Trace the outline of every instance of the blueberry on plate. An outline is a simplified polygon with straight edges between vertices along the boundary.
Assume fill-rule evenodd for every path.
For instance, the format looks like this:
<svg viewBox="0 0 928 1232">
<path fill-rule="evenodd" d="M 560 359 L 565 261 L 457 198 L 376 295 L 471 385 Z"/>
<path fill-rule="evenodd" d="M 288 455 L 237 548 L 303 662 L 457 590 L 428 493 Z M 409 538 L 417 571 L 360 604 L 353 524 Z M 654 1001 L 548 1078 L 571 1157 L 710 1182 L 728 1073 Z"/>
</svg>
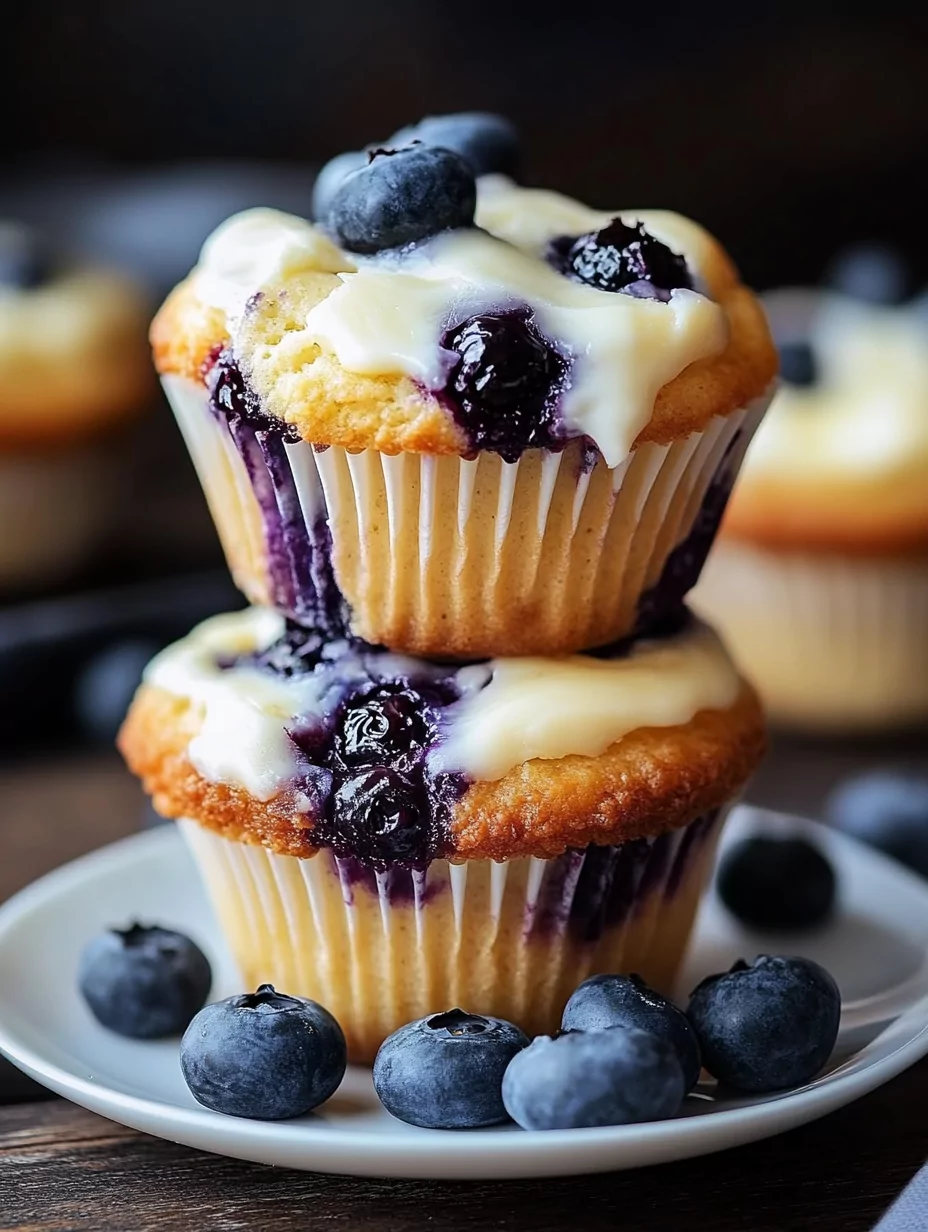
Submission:
<svg viewBox="0 0 928 1232">
<path fill-rule="evenodd" d="M 310 1000 L 278 993 L 271 984 L 261 985 L 255 993 L 238 995 L 206 1006 L 192 1021 L 181 1042 L 180 1059 L 184 1079 L 197 1101 L 210 1109 L 232 1116 L 265 1120 L 280 1120 L 304 1115 L 331 1097 L 340 1085 L 347 1066 L 346 1040 L 338 1023 L 324 1007 Z"/>
<path fill-rule="evenodd" d="M 887 244 L 867 243 L 852 246 L 839 253 L 830 264 L 825 275 L 826 283 L 840 293 L 872 304 L 891 305 L 902 303 L 911 291 L 911 276 L 909 268 L 899 252 Z"/>
<path fill-rule="evenodd" d="M 468 227 L 473 224 L 476 205 L 476 184 L 470 165 L 454 151 L 423 145 L 413 145 L 403 149 L 374 151 L 367 165 L 347 175 L 335 191 L 328 209 L 327 224 L 348 251 L 369 254 L 417 242 L 449 229 Z"/>
<path fill-rule="evenodd" d="M 369 160 L 368 151 L 348 151 L 337 155 L 327 162 L 319 171 L 313 188 L 312 199 L 312 218 L 322 222 L 326 220 L 333 197 L 348 174 L 366 165 Z"/>
<path fill-rule="evenodd" d="M 637 975 L 630 976 L 603 974 L 590 977 L 579 986 L 569 999 L 563 1014 L 561 1028 L 565 1031 L 589 1031 L 621 1026 L 638 1028 L 649 1032 L 668 1043 L 676 1052 L 683 1071 L 686 1091 L 692 1090 L 698 1080 L 701 1066 L 698 1043 L 694 1032 L 684 1013 L 670 1001 L 653 990 Z"/>
<path fill-rule="evenodd" d="M 440 1129 L 465 1129 L 498 1124 L 508 1119 L 502 1096 L 503 1076 L 513 1057 L 528 1045 L 528 1038 L 517 1026 L 497 1018 L 466 1013 L 458 1008 L 412 1022 L 396 1031 L 383 1042 L 374 1062 L 373 1079 L 376 1092 L 387 1110 L 400 1120 L 422 1127 Z"/>
<path fill-rule="evenodd" d="M 795 387 L 810 387 L 818 381 L 818 366 L 814 350 L 808 341 L 783 342 L 779 347 L 780 374 L 784 382 Z"/>
<path fill-rule="evenodd" d="M 30 290 L 38 287 L 49 280 L 53 273 L 53 259 L 48 245 L 41 235 L 32 228 L 21 224 L 0 221 L 0 286 L 20 290 Z"/>
<path fill-rule="evenodd" d="M 475 176 L 493 173 L 514 175 L 518 168 L 520 148 L 517 130 L 509 120 L 497 114 L 482 112 L 463 112 L 449 115 L 426 117 L 417 124 L 405 127 L 393 135 L 388 145 L 401 146 L 416 141 L 454 151 L 468 162 Z"/>
<path fill-rule="evenodd" d="M 608 1029 L 538 1037 L 511 1061 L 503 1081 L 503 1099 L 509 1115 L 524 1129 L 540 1130 L 622 1125 L 669 1118 L 676 1114 L 685 1095 L 684 1074 L 675 1050 L 656 1035 L 636 1028 L 614 1027 Z"/>
<path fill-rule="evenodd" d="M 739 960 L 728 973 L 710 976 L 694 990 L 687 1013 L 699 1039 L 704 1066 L 721 1083 L 743 1092 L 762 1093 L 800 1086 L 815 1077 L 827 1062 L 837 1039 L 841 1009 L 840 992 L 831 974 L 811 960 L 799 957 L 758 956 L 751 966 Z"/>
<path fill-rule="evenodd" d="M 924 877 L 928 877 L 928 780 L 909 775 L 879 770 L 852 778 L 837 787 L 826 802 L 825 811 L 826 820 L 838 829 L 894 858 Z"/>
<path fill-rule="evenodd" d="M 817 927 L 827 921 L 833 913 L 836 895 L 836 876 L 831 864 L 818 846 L 801 837 L 780 837 L 758 834 L 732 845 L 723 855 L 717 878 L 717 889 L 722 902 L 736 918 L 752 929 L 793 930 Z"/>
<path fill-rule="evenodd" d="M 157 1039 L 181 1035 L 207 998 L 213 980 L 210 965 L 204 954 L 190 938 L 178 932 L 157 926 L 146 927 L 136 923 L 124 930 L 111 929 L 94 938 L 85 948 L 80 958 L 78 980 L 79 989 L 95 1018 L 105 1027 L 121 1035 L 138 1039 Z"/>
</svg>

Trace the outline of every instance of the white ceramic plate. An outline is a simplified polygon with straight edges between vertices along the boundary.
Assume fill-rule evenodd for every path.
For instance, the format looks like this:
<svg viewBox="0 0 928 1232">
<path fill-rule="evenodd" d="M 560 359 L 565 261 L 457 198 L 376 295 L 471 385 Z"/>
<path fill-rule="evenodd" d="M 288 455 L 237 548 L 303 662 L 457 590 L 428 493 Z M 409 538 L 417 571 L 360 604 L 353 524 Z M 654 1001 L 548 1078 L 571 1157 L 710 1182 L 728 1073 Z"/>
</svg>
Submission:
<svg viewBox="0 0 928 1232">
<path fill-rule="evenodd" d="M 315 1114 L 291 1122 L 263 1123 L 224 1117 L 201 1108 L 185 1088 L 179 1069 L 176 1043 L 136 1043 L 109 1034 L 94 1022 L 75 989 L 76 962 L 82 945 L 100 929 L 136 918 L 175 926 L 195 937 L 214 961 L 216 997 L 242 991 L 187 855 L 174 828 L 163 828 L 125 840 L 56 871 L 10 900 L 0 911 L 0 1050 L 35 1079 L 83 1106 L 131 1127 L 200 1149 L 267 1164 L 357 1175 L 442 1178 L 494 1178 L 585 1173 L 632 1167 L 713 1152 L 773 1135 L 828 1113 L 879 1086 L 928 1053 L 928 976 L 924 964 L 924 939 L 928 934 L 928 884 L 866 849 L 810 823 L 766 816 L 763 823 L 814 831 L 839 869 L 842 898 L 840 917 L 822 933 L 797 938 L 761 937 L 742 932 L 711 895 L 703 907 L 681 988 L 687 991 L 703 975 L 760 952 L 802 952 L 823 962 L 837 977 L 846 1002 L 839 1048 L 828 1072 L 799 1091 L 758 1099 L 714 1100 L 710 1087 L 688 1099 L 678 1119 L 638 1126 L 530 1133 L 511 1127 L 469 1132 L 429 1131 L 406 1126 L 388 1115 L 376 1101 L 368 1071 L 351 1070 L 338 1094 Z M 727 841 L 760 821 L 754 810 L 741 809 L 731 822 Z"/>
</svg>

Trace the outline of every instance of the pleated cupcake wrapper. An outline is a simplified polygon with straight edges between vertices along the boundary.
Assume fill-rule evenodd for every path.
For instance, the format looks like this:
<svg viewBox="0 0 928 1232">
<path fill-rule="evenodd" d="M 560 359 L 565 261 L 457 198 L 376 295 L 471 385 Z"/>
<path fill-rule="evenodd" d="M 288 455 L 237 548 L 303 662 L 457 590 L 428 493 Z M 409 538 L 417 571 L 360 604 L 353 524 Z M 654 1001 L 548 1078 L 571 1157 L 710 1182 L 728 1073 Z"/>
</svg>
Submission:
<svg viewBox="0 0 928 1232">
<path fill-rule="evenodd" d="M 719 627 L 735 659 L 759 689 L 772 716 L 779 721 L 821 729 L 863 729 L 928 719 L 928 559 L 857 558 L 769 551 L 724 539 L 714 548 L 693 598 L 693 606 Z"/>
<path fill-rule="evenodd" d="M 655 987 L 670 991 L 711 865 L 724 810 L 653 840 L 638 839 L 617 847 L 593 847 L 549 860 L 518 858 L 507 862 L 434 860 L 426 869 L 376 873 L 325 849 L 311 859 L 300 859 L 224 838 L 188 819 L 179 823 L 196 859 L 221 926 L 248 988 L 268 981 L 284 991 L 317 999 L 335 1014 L 345 1031 L 353 1061 L 369 1062 L 384 1038 L 405 1022 L 456 1006 L 513 1020 L 531 1034 L 557 1031 L 565 1000 L 583 979 L 596 972 L 638 972 Z"/>
<path fill-rule="evenodd" d="M 668 445 L 644 444 L 614 471 L 578 440 L 559 453 L 531 450 L 513 464 L 485 452 L 473 460 L 316 447 L 304 442 L 290 444 L 239 419 L 219 421 L 210 410 L 204 388 L 182 378 L 166 377 L 165 386 L 197 467 L 236 581 L 253 603 L 272 604 L 300 620 L 337 619 L 342 595 L 350 608 L 352 631 L 370 641 L 423 655 L 548 654 L 608 643 L 675 605 L 697 579 L 745 450 L 770 398 L 766 395 L 732 416 L 714 418 L 705 430 Z"/>
<path fill-rule="evenodd" d="M 78 566 L 105 532 L 113 510 L 113 447 L 99 444 L 68 449 L 37 450 L 12 454 L 0 461 L 0 587 L 13 588 L 40 579 L 57 580 Z"/>
</svg>

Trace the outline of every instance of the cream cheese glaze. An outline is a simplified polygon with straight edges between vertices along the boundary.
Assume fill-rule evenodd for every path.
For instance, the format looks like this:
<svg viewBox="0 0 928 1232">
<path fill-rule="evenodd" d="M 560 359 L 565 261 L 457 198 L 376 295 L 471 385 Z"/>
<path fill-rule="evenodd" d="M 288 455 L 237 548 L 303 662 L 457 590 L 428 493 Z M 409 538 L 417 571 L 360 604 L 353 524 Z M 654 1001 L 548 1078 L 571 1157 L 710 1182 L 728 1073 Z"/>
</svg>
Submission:
<svg viewBox="0 0 928 1232">
<path fill-rule="evenodd" d="M 290 275 L 308 270 L 337 274 L 342 283 L 308 312 L 303 339 L 335 357 L 346 370 L 364 375 L 403 374 L 432 390 L 442 389 L 452 357 L 439 346 L 444 329 L 477 313 L 526 305 L 554 344 L 574 358 L 570 382 L 560 402 L 565 425 L 572 434 L 590 436 L 612 468 L 624 462 L 638 433 L 649 422 L 658 390 L 696 360 L 718 353 L 727 344 L 727 323 L 722 308 L 704 293 L 676 288 L 667 303 L 604 291 L 566 279 L 544 259 L 547 242 L 565 234 L 580 234 L 604 226 L 616 213 L 593 211 L 559 194 L 521 188 L 498 175 L 478 181 L 477 228 L 444 233 L 410 250 L 362 258 L 346 256 L 312 224 L 269 210 L 250 210 L 229 220 L 206 242 L 195 277 L 199 298 L 225 311 L 233 343 L 247 303 L 257 292 L 278 287 Z M 697 285 L 711 294 L 707 271 L 711 240 L 696 224 L 663 211 L 622 211 L 625 223 L 641 222 L 660 240 L 685 257 Z"/>
<path fill-rule="evenodd" d="M 459 772 L 474 780 L 498 779 L 525 760 L 580 755 L 597 756 L 629 732 L 645 726 L 670 726 L 688 723 L 700 709 L 725 709 L 736 701 L 741 681 L 719 639 L 706 627 L 696 623 L 672 638 L 637 643 L 626 656 L 610 659 L 579 655 L 556 659 L 498 659 L 456 670 L 432 669 L 455 683 L 462 697 L 445 711 L 443 740 L 428 756 L 432 773 Z M 391 679 L 408 674 L 421 677 L 428 664 L 381 652 L 349 650 L 324 670 L 288 678 L 251 666 L 222 667 L 224 660 L 266 648 L 284 631 L 283 619 L 271 610 L 253 608 L 211 619 L 156 657 L 146 670 L 146 682 L 191 702 L 200 711 L 200 727 L 187 748 L 192 765 L 205 779 L 243 788 L 259 800 L 268 800 L 300 775 L 301 757 L 286 732 L 295 721 L 323 717 L 331 684 L 358 676 Z"/>
<path fill-rule="evenodd" d="M 778 316 L 788 333 L 790 313 L 811 316 L 806 330 L 819 370 L 819 379 L 809 387 L 782 386 L 749 448 L 742 474 L 743 485 L 756 478 L 792 476 L 823 482 L 867 482 L 890 477 L 924 486 L 928 454 L 928 326 L 909 309 L 871 305 L 832 294 L 815 293 L 811 305 L 807 294 L 786 291 L 768 297 L 768 306 L 776 326 Z"/>
</svg>

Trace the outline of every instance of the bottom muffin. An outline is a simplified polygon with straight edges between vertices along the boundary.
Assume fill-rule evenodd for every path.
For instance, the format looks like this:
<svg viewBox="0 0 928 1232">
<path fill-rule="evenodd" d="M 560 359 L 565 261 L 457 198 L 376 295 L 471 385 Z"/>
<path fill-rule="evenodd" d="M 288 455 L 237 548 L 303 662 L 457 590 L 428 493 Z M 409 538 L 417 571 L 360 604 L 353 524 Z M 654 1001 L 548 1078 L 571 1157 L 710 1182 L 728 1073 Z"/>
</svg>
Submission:
<svg viewBox="0 0 928 1232">
<path fill-rule="evenodd" d="M 327 642 L 262 609 L 208 621 L 152 663 L 123 729 L 120 746 L 161 812 L 180 820 L 244 979 L 320 999 L 341 1021 L 353 1061 L 369 1061 L 385 1036 L 406 1021 L 454 1004 L 512 1019 L 530 1033 L 553 1032 L 572 988 L 595 970 L 636 971 L 656 987 L 669 990 L 682 957 L 726 808 L 745 783 L 764 749 L 761 707 L 710 630 L 692 620 L 672 636 L 623 644 L 592 655 L 440 666 L 351 642 Z"/>
</svg>

